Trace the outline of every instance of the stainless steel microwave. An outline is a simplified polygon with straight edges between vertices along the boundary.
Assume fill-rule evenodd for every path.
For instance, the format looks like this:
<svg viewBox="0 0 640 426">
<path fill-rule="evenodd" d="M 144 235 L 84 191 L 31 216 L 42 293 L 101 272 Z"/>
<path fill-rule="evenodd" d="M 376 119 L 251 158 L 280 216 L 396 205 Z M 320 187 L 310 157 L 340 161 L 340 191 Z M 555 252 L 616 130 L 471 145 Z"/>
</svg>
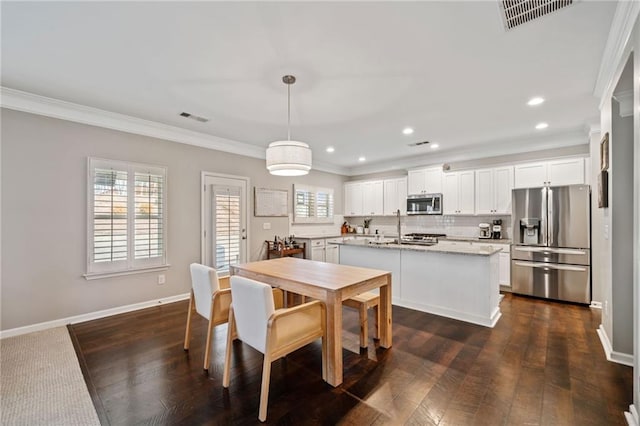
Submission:
<svg viewBox="0 0 640 426">
<path fill-rule="evenodd" d="M 407 201 L 407 215 L 442 215 L 442 193 L 434 193 L 432 194 L 425 194 L 409 195 Z"/>
</svg>

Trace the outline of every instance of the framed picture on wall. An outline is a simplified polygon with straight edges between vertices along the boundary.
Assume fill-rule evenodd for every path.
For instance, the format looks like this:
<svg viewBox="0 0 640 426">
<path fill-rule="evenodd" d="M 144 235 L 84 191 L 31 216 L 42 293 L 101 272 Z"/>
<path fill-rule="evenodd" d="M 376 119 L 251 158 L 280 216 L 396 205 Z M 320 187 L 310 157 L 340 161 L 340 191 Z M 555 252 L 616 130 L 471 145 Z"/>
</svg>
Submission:
<svg viewBox="0 0 640 426">
<path fill-rule="evenodd" d="M 600 172 L 598 176 L 598 208 L 608 208 L 608 172 L 605 170 Z"/>
<path fill-rule="evenodd" d="M 601 171 L 604 171 L 608 170 L 609 164 L 609 134 L 605 133 L 600 145 L 600 161 Z"/>
</svg>

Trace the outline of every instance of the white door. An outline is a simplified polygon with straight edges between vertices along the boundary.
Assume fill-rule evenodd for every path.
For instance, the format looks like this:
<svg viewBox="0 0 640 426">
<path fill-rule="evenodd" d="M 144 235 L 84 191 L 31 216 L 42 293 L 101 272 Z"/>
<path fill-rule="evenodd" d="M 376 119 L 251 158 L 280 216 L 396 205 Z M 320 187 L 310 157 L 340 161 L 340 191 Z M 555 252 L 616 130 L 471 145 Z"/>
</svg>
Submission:
<svg viewBox="0 0 640 426">
<path fill-rule="evenodd" d="M 426 191 L 428 193 L 443 193 L 442 184 L 442 177 L 443 173 L 441 167 L 437 167 L 424 170 L 425 175 Z"/>
<path fill-rule="evenodd" d="M 494 194 L 494 170 L 491 169 L 476 170 L 476 196 L 475 200 L 476 204 L 475 209 L 476 214 L 493 214 L 495 209 Z"/>
<path fill-rule="evenodd" d="M 447 215 L 458 214 L 458 173 L 445 173 L 443 177 L 443 214 Z"/>
<path fill-rule="evenodd" d="M 426 185 L 425 187 L 426 179 L 426 172 L 423 168 L 419 170 L 410 170 L 408 173 L 408 195 L 414 195 L 424 193 L 426 192 Z"/>
<path fill-rule="evenodd" d="M 513 166 L 508 166 L 506 167 L 496 168 L 494 172 L 495 199 L 494 206 L 494 213 L 503 214 L 511 214 L 512 196 L 512 192 L 514 179 L 513 174 Z"/>
<path fill-rule="evenodd" d="M 344 185 L 345 202 L 344 215 L 347 216 L 361 216 L 362 214 L 363 202 L 362 183 L 350 183 Z"/>
<path fill-rule="evenodd" d="M 547 181 L 547 163 L 528 163 L 526 164 L 516 165 L 514 169 L 514 188 L 528 188 L 545 186 Z"/>
<path fill-rule="evenodd" d="M 550 161 L 548 167 L 548 179 L 549 185 L 557 186 L 561 185 L 582 184 L 585 182 L 584 175 L 584 158 L 573 158 L 570 159 Z"/>
<path fill-rule="evenodd" d="M 475 210 L 475 171 L 464 171 L 459 173 L 458 186 L 459 184 L 458 197 L 458 214 L 474 214 Z"/>
<path fill-rule="evenodd" d="M 203 237 L 202 252 L 202 262 L 217 269 L 219 273 L 225 274 L 229 272 L 230 265 L 246 262 L 248 258 L 247 223 L 248 211 L 248 202 L 247 198 L 248 178 L 202 173 L 202 203 L 203 209 L 202 216 L 202 233 Z"/>
</svg>

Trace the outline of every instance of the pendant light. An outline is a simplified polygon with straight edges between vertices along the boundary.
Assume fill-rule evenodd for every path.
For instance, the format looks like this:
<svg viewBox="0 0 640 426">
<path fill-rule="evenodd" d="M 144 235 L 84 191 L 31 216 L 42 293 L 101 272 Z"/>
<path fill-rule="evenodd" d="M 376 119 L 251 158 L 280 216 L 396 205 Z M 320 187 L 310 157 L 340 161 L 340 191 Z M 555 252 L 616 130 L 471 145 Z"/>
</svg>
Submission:
<svg viewBox="0 0 640 426">
<path fill-rule="evenodd" d="M 270 143 L 266 151 L 266 167 L 272 175 L 285 176 L 299 176 L 308 174 L 312 163 L 312 153 L 308 144 L 297 141 L 292 141 L 290 137 L 290 86 L 295 83 L 296 79 L 293 75 L 285 75 L 282 79 L 287 86 L 288 102 L 287 110 L 288 114 L 287 131 L 287 141 L 277 141 Z"/>
</svg>

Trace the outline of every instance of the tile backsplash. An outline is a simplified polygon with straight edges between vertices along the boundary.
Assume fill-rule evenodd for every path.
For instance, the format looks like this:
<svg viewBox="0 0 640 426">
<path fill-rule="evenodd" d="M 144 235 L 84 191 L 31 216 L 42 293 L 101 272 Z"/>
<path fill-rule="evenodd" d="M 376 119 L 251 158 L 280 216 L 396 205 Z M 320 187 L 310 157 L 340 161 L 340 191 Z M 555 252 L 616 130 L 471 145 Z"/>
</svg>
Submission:
<svg viewBox="0 0 640 426">
<path fill-rule="evenodd" d="M 401 216 L 401 232 L 404 234 L 416 232 L 427 233 L 442 233 L 450 236 L 465 237 L 477 237 L 479 234 L 479 224 L 484 223 L 493 224 L 493 220 L 502 219 L 502 238 L 510 238 L 511 228 L 511 218 L 509 215 L 501 216 L 458 216 L 436 215 L 417 215 L 413 216 Z M 377 230 L 382 234 L 389 235 L 397 235 L 397 221 L 396 217 L 390 216 L 373 216 L 370 226 L 372 234 Z M 362 225 L 364 221 L 364 217 L 344 217 L 352 225 Z"/>
</svg>

